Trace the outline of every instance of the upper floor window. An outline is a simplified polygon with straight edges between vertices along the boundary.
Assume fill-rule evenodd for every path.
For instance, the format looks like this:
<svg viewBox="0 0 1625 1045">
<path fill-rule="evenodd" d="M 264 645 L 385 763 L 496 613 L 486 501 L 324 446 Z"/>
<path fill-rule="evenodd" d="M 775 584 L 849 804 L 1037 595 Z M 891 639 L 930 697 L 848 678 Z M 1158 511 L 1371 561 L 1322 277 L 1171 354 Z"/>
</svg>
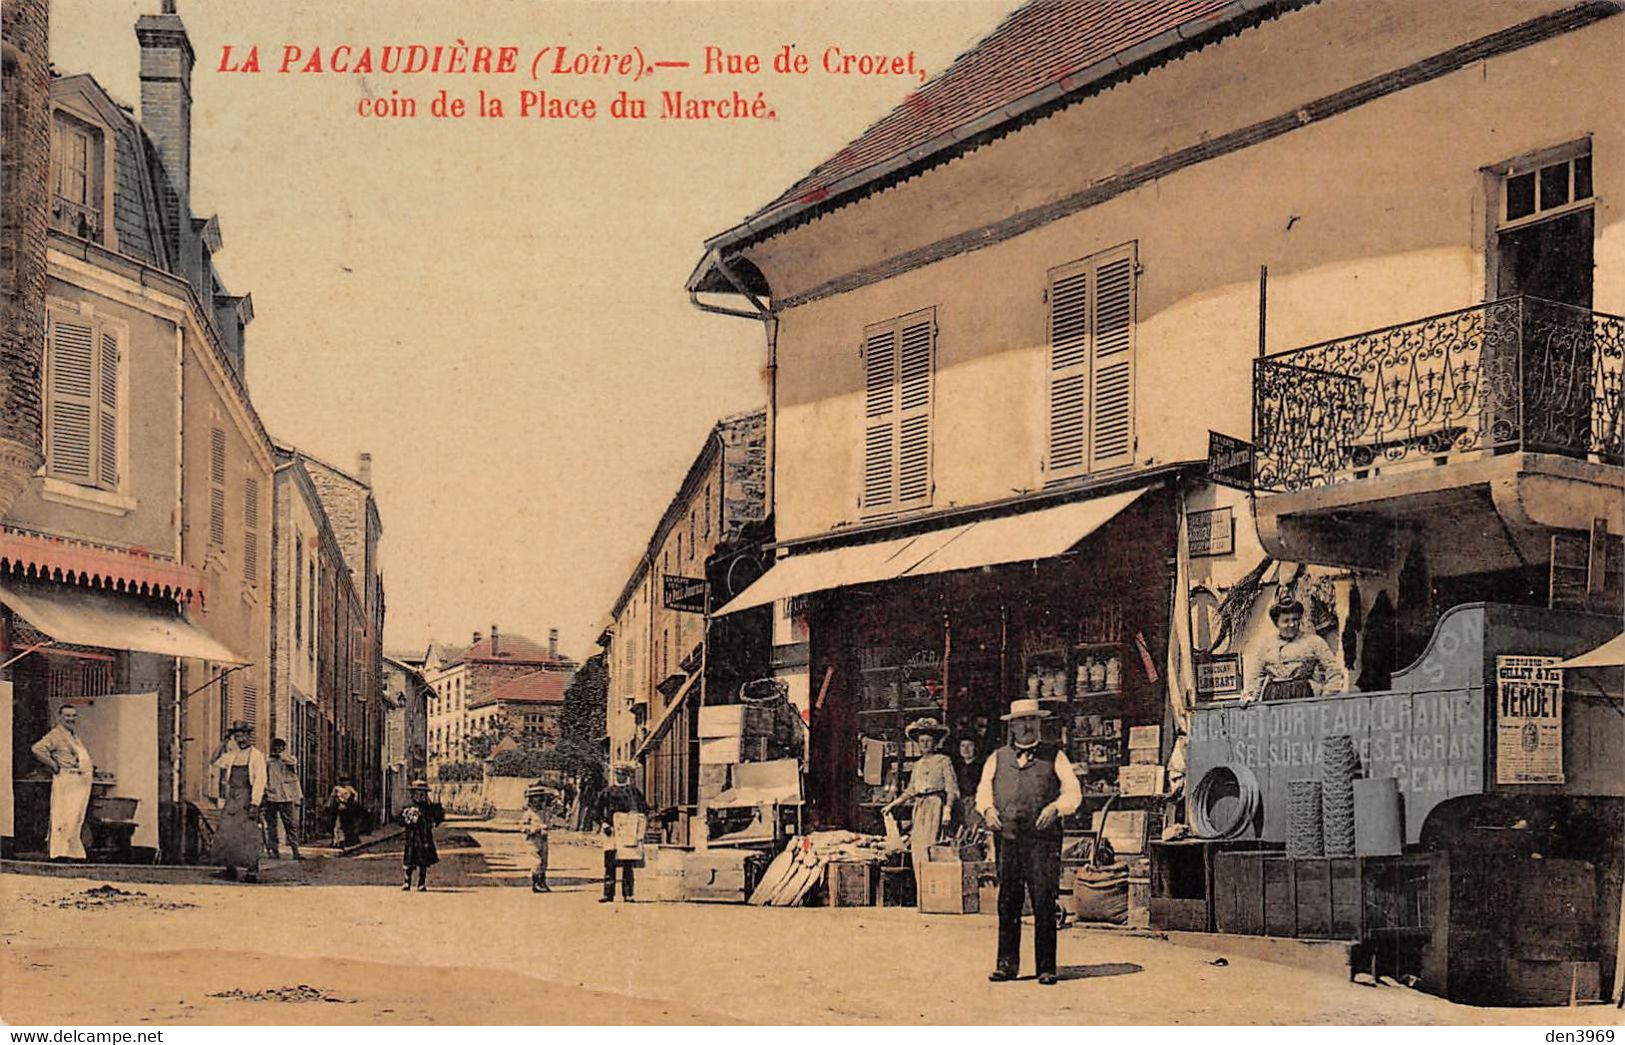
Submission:
<svg viewBox="0 0 1625 1045">
<path fill-rule="evenodd" d="M 259 485 L 257 479 L 250 477 L 244 477 L 244 538 L 243 577 L 245 582 L 251 586 L 257 586 L 258 581 L 259 493 Z"/>
<path fill-rule="evenodd" d="M 226 477 L 226 436 L 223 429 L 214 426 L 211 430 L 209 454 L 210 506 L 209 529 L 210 544 L 217 549 L 224 549 L 226 529 L 226 498 L 224 485 Z"/>
<path fill-rule="evenodd" d="M 104 211 L 103 134 L 98 128 L 60 111 L 53 118 L 52 149 L 53 226 L 60 230 L 81 238 L 101 241 Z"/>
<path fill-rule="evenodd" d="M 1045 465 L 1048 483 L 1132 463 L 1134 450 L 1134 375 L 1137 262 L 1135 243 L 1126 244 L 1049 271 L 1048 301 L 1048 443 Z"/>
<path fill-rule="evenodd" d="M 934 395 L 936 316 L 932 307 L 866 328 L 862 350 L 865 391 L 862 495 L 860 505 L 865 515 L 885 514 L 930 505 L 933 490 L 931 421 Z"/>
<path fill-rule="evenodd" d="M 1522 157 L 1491 170 L 1497 221 L 1492 243 L 1493 256 L 1491 297 L 1530 296 L 1586 308 L 1593 305 L 1593 291 L 1595 223 L 1591 148 L 1588 140 Z"/>
<path fill-rule="evenodd" d="M 117 491 L 120 482 L 121 406 L 121 333 L 97 317 L 53 308 L 48 310 L 46 369 L 45 449 L 48 475 L 79 485 Z"/>
</svg>

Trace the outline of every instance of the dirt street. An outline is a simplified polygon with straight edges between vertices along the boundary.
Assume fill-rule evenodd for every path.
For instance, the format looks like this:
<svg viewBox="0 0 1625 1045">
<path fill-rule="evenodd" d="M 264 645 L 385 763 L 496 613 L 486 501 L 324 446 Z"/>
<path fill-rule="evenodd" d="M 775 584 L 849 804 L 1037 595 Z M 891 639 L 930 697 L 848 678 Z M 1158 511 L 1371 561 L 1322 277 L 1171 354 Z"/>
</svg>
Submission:
<svg viewBox="0 0 1625 1045">
<path fill-rule="evenodd" d="M 1404 988 L 1359 986 L 1329 976 L 1235 957 L 1216 967 L 1213 953 L 1106 931 L 1064 930 L 1060 944 L 1061 985 L 986 983 L 994 942 L 993 918 L 926 916 L 902 909 L 761 909 L 726 905 L 597 903 L 601 856 L 591 843 L 553 844 L 553 894 L 533 895 L 526 884 L 530 859 L 522 838 L 509 827 L 462 821 L 441 829 L 441 860 L 425 893 L 399 891 L 399 847 L 385 842 L 359 855 L 272 864 L 257 886 L 213 881 L 197 869 L 74 869 L 72 873 L 0 873 L 3 955 L 0 965 L 0 1017 L 11 1024 L 778 1023 L 1181 1023 L 1612 1024 L 1618 1011 L 1602 1005 L 1566 1011 L 1460 1007 Z"/>
</svg>

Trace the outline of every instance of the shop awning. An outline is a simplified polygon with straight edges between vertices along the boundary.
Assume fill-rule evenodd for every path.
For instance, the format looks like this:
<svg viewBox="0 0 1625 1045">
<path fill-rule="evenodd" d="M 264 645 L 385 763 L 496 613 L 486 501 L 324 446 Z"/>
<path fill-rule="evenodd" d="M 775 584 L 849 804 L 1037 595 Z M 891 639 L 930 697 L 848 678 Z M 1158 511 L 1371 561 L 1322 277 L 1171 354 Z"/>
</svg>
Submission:
<svg viewBox="0 0 1625 1045">
<path fill-rule="evenodd" d="M 719 616 L 771 603 L 779 599 L 851 585 L 1052 558 L 1066 552 L 1115 517 L 1151 488 L 1147 486 L 1095 499 L 1067 503 L 1022 514 L 982 520 L 908 538 L 804 554 L 780 560 L 744 592 L 718 611 Z"/>
<path fill-rule="evenodd" d="M 796 555 L 780 560 L 743 592 L 716 613 L 720 616 L 773 603 L 778 600 L 816 591 L 896 579 L 951 541 L 960 536 L 974 524 L 964 524 L 946 529 L 910 537 Z"/>
<path fill-rule="evenodd" d="M 1625 632 L 1589 651 L 1561 663 L 1557 666 L 1564 669 L 1588 669 L 1618 667 L 1625 666 Z"/>
<path fill-rule="evenodd" d="M 45 590 L 0 584 L 0 601 L 37 629 L 60 643 L 127 650 L 230 664 L 246 664 L 250 662 L 184 619 L 122 605 L 107 593 L 90 590 Z"/>
</svg>

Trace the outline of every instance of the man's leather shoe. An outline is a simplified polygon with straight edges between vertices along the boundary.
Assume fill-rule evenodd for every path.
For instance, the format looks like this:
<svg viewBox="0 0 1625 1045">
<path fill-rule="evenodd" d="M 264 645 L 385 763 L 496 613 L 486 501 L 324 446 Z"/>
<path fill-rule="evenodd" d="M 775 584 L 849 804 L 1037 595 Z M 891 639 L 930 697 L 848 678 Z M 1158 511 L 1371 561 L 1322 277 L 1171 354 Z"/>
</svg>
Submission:
<svg viewBox="0 0 1625 1045">
<path fill-rule="evenodd" d="M 996 969 L 988 975 L 989 982 L 1005 982 L 1013 980 L 1016 976 L 1013 972 L 1002 969 Z"/>
<path fill-rule="evenodd" d="M 1038 976 L 1038 983 L 1046 986 L 1055 985 L 1058 981 L 1058 976 L 1054 973 L 1043 973 Z"/>
</svg>

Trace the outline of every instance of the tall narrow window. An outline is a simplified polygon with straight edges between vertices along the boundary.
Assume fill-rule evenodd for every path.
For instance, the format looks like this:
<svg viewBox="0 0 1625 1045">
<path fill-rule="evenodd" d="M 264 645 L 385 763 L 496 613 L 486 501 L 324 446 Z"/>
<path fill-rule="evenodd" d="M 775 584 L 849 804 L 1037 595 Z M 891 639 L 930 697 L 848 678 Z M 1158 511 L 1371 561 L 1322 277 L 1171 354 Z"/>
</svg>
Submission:
<svg viewBox="0 0 1625 1045">
<path fill-rule="evenodd" d="M 318 595 L 317 576 L 317 568 L 314 552 L 308 567 L 309 577 L 309 592 L 308 611 L 309 617 L 307 633 L 308 653 L 309 659 L 314 663 L 316 652 Z"/>
<path fill-rule="evenodd" d="M 259 488 L 257 479 L 247 476 L 244 480 L 244 540 L 243 573 L 244 581 L 251 586 L 258 586 L 258 558 Z"/>
<path fill-rule="evenodd" d="M 102 239 L 103 215 L 102 134 L 99 129 L 58 111 L 53 122 L 52 135 L 52 223 L 55 228 L 76 237 L 98 241 Z"/>
<path fill-rule="evenodd" d="M 303 644 L 304 594 L 304 562 L 302 537 L 296 536 L 295 555 L 293 570 L 295 585 L 294 631 L 295 649 L 301 648 Z"/>
<path fill-rule="evenodd" d="M 1051 482 L 1132 463 L 1134 450 L 1134 347 L 1137 265 L 1135 244 L 1129 243 L 1051 271 L 1047 296 L 1049 308 L 1049 417 L 1046 471 Z"/>
<path fill-rule="evenodd" d="M 119 486 L 120 409 L 120 335 L 92 318 L 53 309 L 48 312 L 47 358 L 46 362 L 47 392 L 45 438 L 49 475 L 83 486 L 114 490 Z"/>
<path fill-rule="evenodd" d="M 930 505 L 932 492 L 932 458 L 931 421 L 934 387 L 936 324 L 934 307 L 867 328 L 864 343 L 865 408 L 862 507 L 865 514 L 883 514 Z"/>
</svg>

